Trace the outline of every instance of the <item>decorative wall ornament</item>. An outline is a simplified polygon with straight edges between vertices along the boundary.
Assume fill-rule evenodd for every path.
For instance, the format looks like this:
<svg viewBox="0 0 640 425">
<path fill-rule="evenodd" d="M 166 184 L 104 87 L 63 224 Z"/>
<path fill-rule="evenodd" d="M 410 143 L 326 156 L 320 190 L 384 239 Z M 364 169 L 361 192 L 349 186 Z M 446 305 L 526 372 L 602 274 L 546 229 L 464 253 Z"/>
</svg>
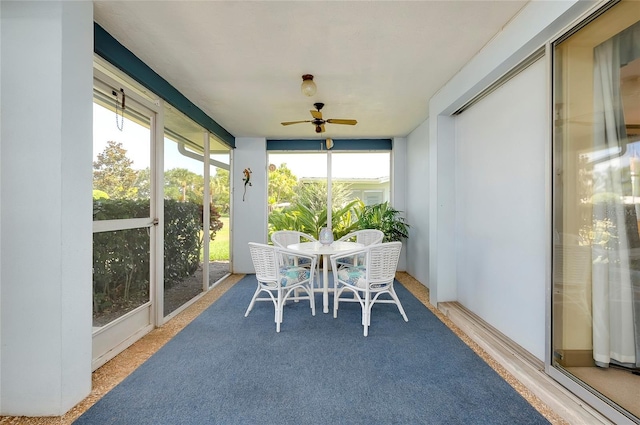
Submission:
<svg viewBox="0 0 640 425">
<path fill-rule="evenodd" d="M 247 186 L 252 186 L 252 184 L 250 181 L 251 176 L 252 172 L 250 168 L 245 168 L 243 171 L 244 176 L 243 181 L 244 181 L 244 185 L 243 202 L 245 201 L 246 192 L 247 190 Z"/>
</svg>

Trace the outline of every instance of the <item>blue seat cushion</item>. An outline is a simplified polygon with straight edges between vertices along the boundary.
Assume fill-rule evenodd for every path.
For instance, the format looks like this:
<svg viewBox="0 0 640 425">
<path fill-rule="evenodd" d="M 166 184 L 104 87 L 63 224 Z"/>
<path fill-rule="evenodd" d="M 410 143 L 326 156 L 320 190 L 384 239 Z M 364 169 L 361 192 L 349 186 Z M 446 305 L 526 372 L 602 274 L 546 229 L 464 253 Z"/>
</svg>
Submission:
<svg viewBox="0 0 640 425">
<path fill-rule="evenodd" d="M 357 266 L 355 267 L 344 267 L 338 270 L 338 276 L 339 280 L 349 284 L 350 285 L 362 288 L 366 288 L 365 276 L 366 278 L 366 268 L 363 266 Z"/>
<path fill-rule="evenodd" d="M 349 285 L 364 289 L 366 288 L 366 266 L 353 266 L 351 267 L 344 267 L 338 270 L 338 277 L 340 281 L 348 283 Z M 387 285 L 384 283 L 370 284 L 370 287 L 373 290 L 385 287 Z"/>
<path fill-rule="evenodd" d="M 310 269 L 298 266 L 282 266 L 279 271 L 280 279 L 280 284 L 284 287 L 293 285 L 310 278 Z"/>
</svg>

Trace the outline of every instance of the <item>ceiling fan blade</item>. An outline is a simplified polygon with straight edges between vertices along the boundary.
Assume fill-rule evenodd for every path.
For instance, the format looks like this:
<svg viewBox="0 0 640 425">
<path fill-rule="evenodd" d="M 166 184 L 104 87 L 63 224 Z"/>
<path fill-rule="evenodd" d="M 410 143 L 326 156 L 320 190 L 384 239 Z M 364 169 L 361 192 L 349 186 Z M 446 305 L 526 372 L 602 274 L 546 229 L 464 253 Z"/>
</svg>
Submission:
<svg viewBox="0 0 640 425">
<path fill-rule="evenodd" d="M 311 115 L 316 119 L 322 119 L 322 113 L 319 111 L 310 110 Z"/>
<path fill-rule="evenodd" d="M 357 125 L 357 121 L 353 119 L 329 119 L 325 121 L 328 123 L 335 124 L 353 125 Z"/>
<path fill-rule="evenodd" d="M 302 121 L 298 121 L 284 122 L 280 123 L 284 126 L 300 123 L 307 123 L 312 121 L 310 120 L 304 120 Z"/>
</svg>

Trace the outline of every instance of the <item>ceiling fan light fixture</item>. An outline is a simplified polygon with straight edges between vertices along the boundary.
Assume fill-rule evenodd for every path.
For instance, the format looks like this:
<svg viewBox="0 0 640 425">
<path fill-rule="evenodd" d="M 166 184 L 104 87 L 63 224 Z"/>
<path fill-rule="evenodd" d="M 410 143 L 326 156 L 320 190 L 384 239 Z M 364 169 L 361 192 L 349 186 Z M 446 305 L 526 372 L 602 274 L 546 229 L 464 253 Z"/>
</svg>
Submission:
<svg viewBox="0 0 640 425">
<path fill-rule="evenodd" d="M 330 150 L 334 145 L 334 143 L 332 139 L 331 138 L 327 138 L 326 141 L 326 146 L 327 150 Z"/>
<path fill-rule="evenodd" d="M 304 95 L 308 97 L 314 96 L 317 90 L 317 89 L 316 85 L 313 80 L 313 75 L 309 74 L 303 74 L 302 79 L 301 90 Z"/>
</svg>

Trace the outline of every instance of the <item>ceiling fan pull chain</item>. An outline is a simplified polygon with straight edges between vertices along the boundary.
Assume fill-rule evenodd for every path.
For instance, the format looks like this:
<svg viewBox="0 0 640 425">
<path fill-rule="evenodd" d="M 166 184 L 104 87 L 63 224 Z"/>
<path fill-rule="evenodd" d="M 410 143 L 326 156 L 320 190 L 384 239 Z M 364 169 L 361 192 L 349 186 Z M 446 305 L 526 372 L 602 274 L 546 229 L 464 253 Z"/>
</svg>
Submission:
<svg viewBox="0 0 640 425">
<path fill-rule="evenodd" d="M 125 97 L 124 89 L 120 88 L 121 96 L 122 94 L 122 99 L 121 104 L 118 98 L 118 93 L 114 91 L 111 92 L 115 97 L 115 102 L 116 122 L 117 128 L 121 131 L 123 131 L 124 119 L 125 101 Z M 119 123 L 118 118 L 118 109 L 120 109 L 121 118 Z"/>
</svg>

